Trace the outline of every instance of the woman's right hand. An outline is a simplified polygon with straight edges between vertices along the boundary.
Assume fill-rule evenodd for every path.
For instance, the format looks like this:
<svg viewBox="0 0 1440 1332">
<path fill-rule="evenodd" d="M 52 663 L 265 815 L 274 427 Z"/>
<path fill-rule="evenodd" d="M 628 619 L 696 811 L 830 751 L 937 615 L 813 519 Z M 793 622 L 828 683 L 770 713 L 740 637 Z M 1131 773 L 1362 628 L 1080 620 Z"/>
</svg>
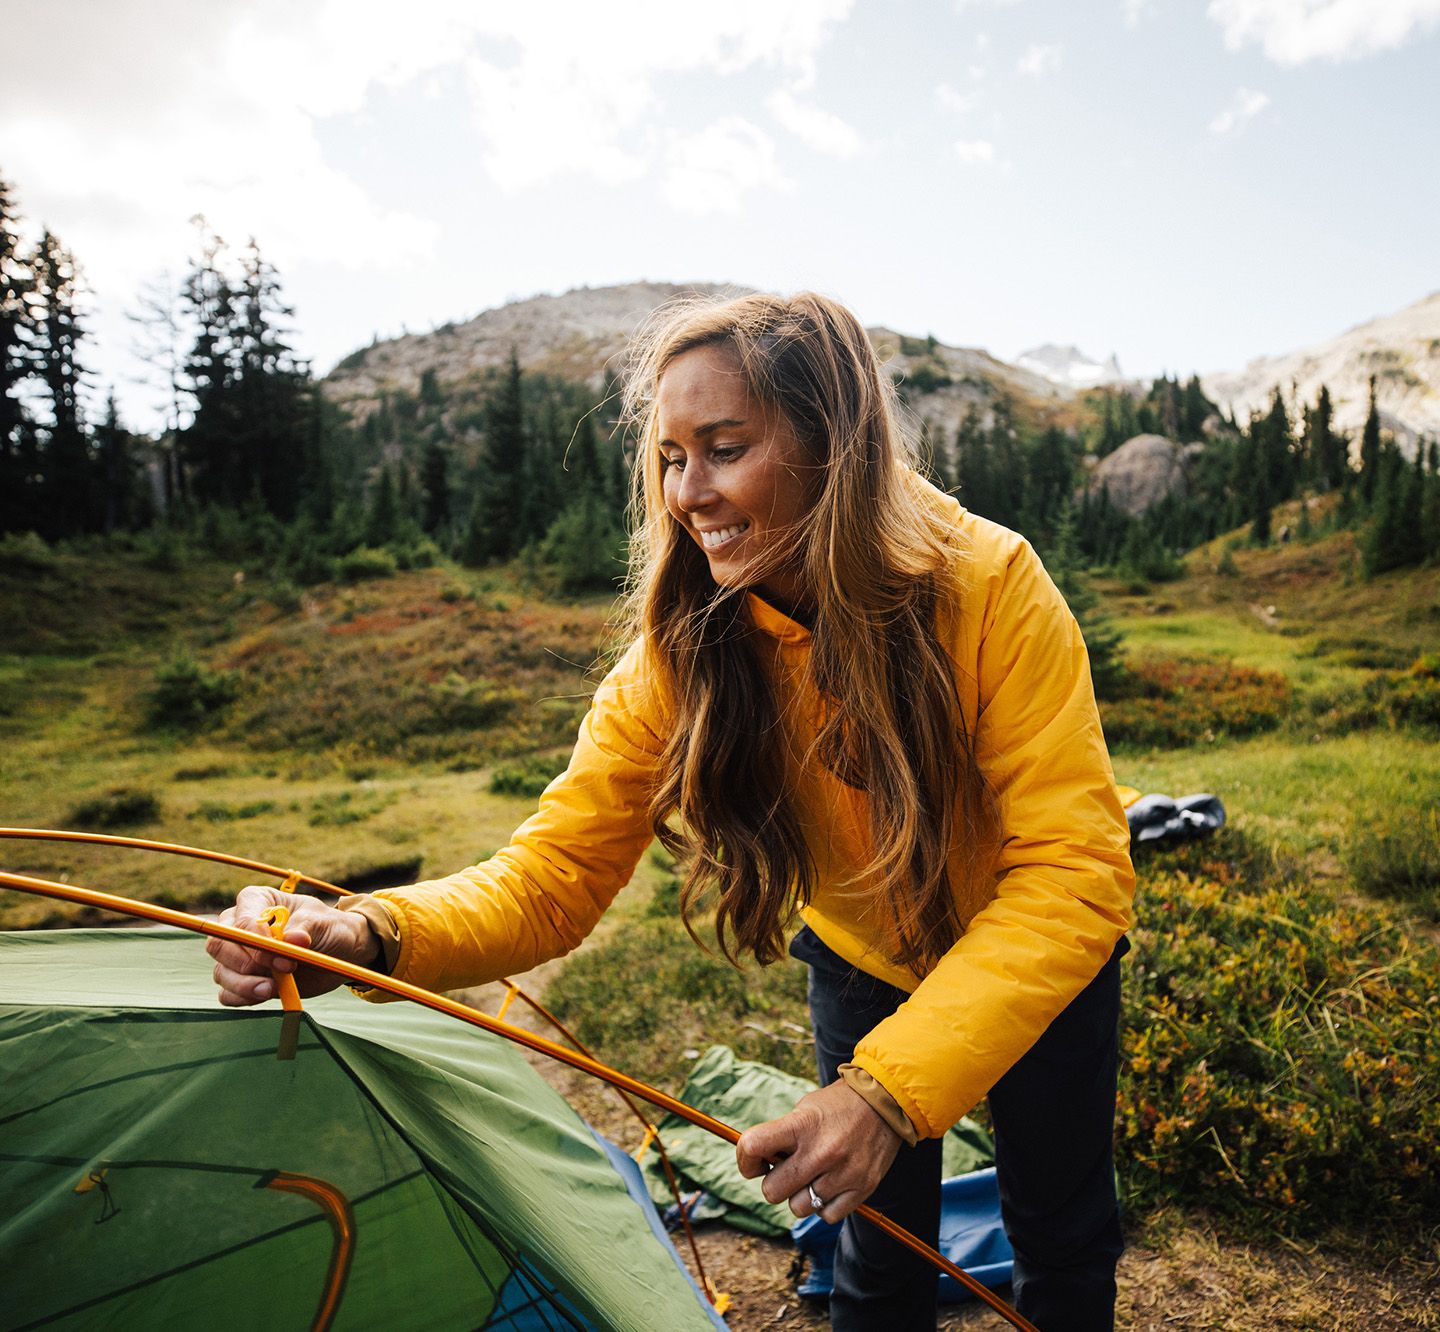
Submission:
<svg viewBox="0 0 1440 1332">
<path fill-rule="evenodd" d="M 380 959 L 380 945 L 364 916 L 356 912 L 338 910 L 308 896 L 287 893 L 275 888 L 252 886 L 240 890 L 235 905 L 220 913 L 220 922 L 270 938 L 269 927 L 260 921 L 260 915 L 272 906 L 285 906 L 290 912 L 283 940 L 368 967 Z M 253 948 L 213 937 L 207 941 L 207 952 L 215 959 L 214 980 L 220 988 L 219 1003 L 228 1006 L 251 1006 L 276 996 L 275 973 L 293 973 L 300 995 L 307 997 L 325 993 L 345 983 L 342 976 L 268 952 L 259 943 Z"/>
</svg>

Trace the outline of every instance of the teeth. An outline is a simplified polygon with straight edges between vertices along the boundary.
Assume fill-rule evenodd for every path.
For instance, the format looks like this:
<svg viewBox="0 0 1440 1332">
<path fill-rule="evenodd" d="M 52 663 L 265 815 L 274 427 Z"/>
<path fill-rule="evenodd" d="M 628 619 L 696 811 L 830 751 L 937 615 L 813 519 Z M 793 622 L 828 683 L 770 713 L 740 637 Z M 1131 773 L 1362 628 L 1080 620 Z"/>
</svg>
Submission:
<svg viewBox="0 0 1440 1332">
<path fill-rule="evenodd" d="M 743 523 L 721 529 L 701 532 L 702 543 L 707 548 L 712 548 L 717 546 L 746 530 L 749 524 Z"/>
</svg>

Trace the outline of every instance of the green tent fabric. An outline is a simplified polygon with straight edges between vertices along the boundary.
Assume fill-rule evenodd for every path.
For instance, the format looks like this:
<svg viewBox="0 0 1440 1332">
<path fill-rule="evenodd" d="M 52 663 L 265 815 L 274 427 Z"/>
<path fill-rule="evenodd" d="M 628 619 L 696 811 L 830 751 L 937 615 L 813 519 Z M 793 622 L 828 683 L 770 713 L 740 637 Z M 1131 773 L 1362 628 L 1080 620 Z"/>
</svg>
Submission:
<svg viewBox="0 0 1440 1332">
<path fill-rule="evenodd" d="M 769 1204 L 763 1199 L 756 1181 L 742 1179 L 735 1166 L 734 1147 L 669 1114 L 657 1125 L 673 1166 L 685 1187 L 703 1189 L 709 1197 L 694 1219 L 721 1219 L 741 1229 L 769 1237 L 788 1236 L 795 1219 L 787 1204 Z M 817 1084 L 761 1063 L 739 1059 L 728 1046 L 712 1046 L 700 1057 L 686 1082 L 679 1099 L 741 1130 L 788 1113 L 802 1096 L 815 1089 Z M 994 1164 L 994 1150 L 989 1134 L 967 1117 L 949 1131 L 943 1142 L 943 1174 L 947 1179 Z M 672 1200 L 662 1166 L 650 1156 L 645 1161 L 646 1184 L 658 1206 Z"/>
<path fill-rule="evenodd" d="M 353 1214 L 353 1255 L 333 1329 L 722 1328 L 589 1129 L 507 1043 L 414 1005 L 369 1005 L 344 991 L 306 1002 L 294 1060 L 277 1060 L 283 1018 L 275 1007 L 234 1012 L 218 1007 L 202 942 L 186 931 L 135 929 L 0 934 L 0 1289 L 0 1328 L 299 1329 L 312 1326 L 338 1244 L 319 1193 L 339 1191 Z M 286 1192 L 280 1171 L 319 1182 Z"/>
</svg>

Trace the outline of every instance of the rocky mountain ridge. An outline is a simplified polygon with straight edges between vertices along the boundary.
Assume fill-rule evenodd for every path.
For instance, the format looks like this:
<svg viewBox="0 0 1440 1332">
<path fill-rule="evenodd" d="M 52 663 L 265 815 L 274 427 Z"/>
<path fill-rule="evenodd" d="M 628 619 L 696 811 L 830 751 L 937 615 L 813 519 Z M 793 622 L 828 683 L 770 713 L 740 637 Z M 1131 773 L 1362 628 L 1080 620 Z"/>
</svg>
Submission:
<svg viewBox="0 0 1440 1332">
<path fill-rule="evenodd" d="M 1334 408 L 1334 427 L 1350 436 L 1355 451 L 1368 411 L 1369 379 L 1375 376 L 1381 427 L 1391 432 L 1407 456 L 1413 458 L 1419 438 L 1440 438 L 1440 295 L 1440 290 L 1400 311 L 1372 319 L 1328 341 L 1285 354 L 1255 359 L 1241 371 L 1202 376 L 1202 387 L 1209 398 L 1243 423 L 1252 412 L 1266 410 L 1277 386 L 1288 404 L 1308 405 L 1314 404 L 1322 384 L 1328 386 Z"/>
<path fill-rule="evenodd" d="M 624 352 L 632 336 L 660 306 L 684 295 L 741 295 L 752 289 L 733 284 L 638 282 L 521 299 L 431 331 L 379 341 L 344 358 L 321 384 L 327 397 L 362 421 L 387 393 L 417 393 L 426 370 L 443 386 L 473 379 L 503 366 L 514 348 L 524 369 L 584 384 L 598 393 L 623 369 Z M 1411 457 L 1420 437 L 1440 437 L 1440 291 L 1401 311 L 1371 320 L 1325 343 L 1252 362 L 1244 370 L 1202 376 L 1205 394 L 1242 423 L 1252 411 L 1264 410 L 1278 386 L 1295 413 L 1315 400 L 1322 382 L 1330 387 L 1337 427 L 1357 441 L 1367 412 L 1369 376 L 1375 375 L 1382 422 Z M 868 330 L 887 372 L 895 377 L 913 417 L 937 437 L 951 436 L 972 406 L 986 422 L 998 397 L 1010 398 L 1020 416 L 1062 418 L 1086 389 L 1105 384 L 1124 384 L 1116 357 L 1098 363 L 1072 347 L 1044 344 L 1010 364 L 981 349 L 959 347 L 877 326 Z"/>
<path fill-rule="evenodd" d="M 442 387 L 484 375 L 506 364 L 513 348 L 523 369 L 583 383 L 598 393 L 623 369 L 625 350 L 633 335 L 660 306 L 687 295 L 737 296 L 754 290 L 733 284 L 641 282 L 607 287 L 587 287 L 515 301 L 462 322 L 374 343 L 345 357 L 321 384 L 327 397 L 362 421 L 387 393 L 416 394 L 427 370 Z M 1052 382 L 1037 373 L 1005 363 L 981 349 L 953 347 L 932 338 L 916 338 L 879 325 L 868 330 L 886 371 L 895 377 L 914 416 L 936 435 L 952 435 L 972 405 L 988 420 L 990 407 L 1001 394 L 1029 408 L 1064 405 L 1075 398 L 1076 390 Z"/>
</svg>

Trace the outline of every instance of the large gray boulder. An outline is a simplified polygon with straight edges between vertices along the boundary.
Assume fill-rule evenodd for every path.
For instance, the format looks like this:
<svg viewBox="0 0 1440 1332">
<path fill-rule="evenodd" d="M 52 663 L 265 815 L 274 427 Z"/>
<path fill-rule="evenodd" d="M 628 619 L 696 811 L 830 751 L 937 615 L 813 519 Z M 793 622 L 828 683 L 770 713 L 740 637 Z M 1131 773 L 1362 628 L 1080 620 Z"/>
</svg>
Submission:
<svg viewBox="0 0 1440 1332">
<path fill-rule="evenodd" d="M 1143 434 L 1131 438 L 1097 463 L 1086 480 L 1085 489 L 1090 495 L 1098 495 L 1102 488 L 1107 491 L 1111 503 L 1134 518 L 1170 494 L 1186 494 L 1186 448 L 1175 441 L 1157 434 Z"/>
</svg>

